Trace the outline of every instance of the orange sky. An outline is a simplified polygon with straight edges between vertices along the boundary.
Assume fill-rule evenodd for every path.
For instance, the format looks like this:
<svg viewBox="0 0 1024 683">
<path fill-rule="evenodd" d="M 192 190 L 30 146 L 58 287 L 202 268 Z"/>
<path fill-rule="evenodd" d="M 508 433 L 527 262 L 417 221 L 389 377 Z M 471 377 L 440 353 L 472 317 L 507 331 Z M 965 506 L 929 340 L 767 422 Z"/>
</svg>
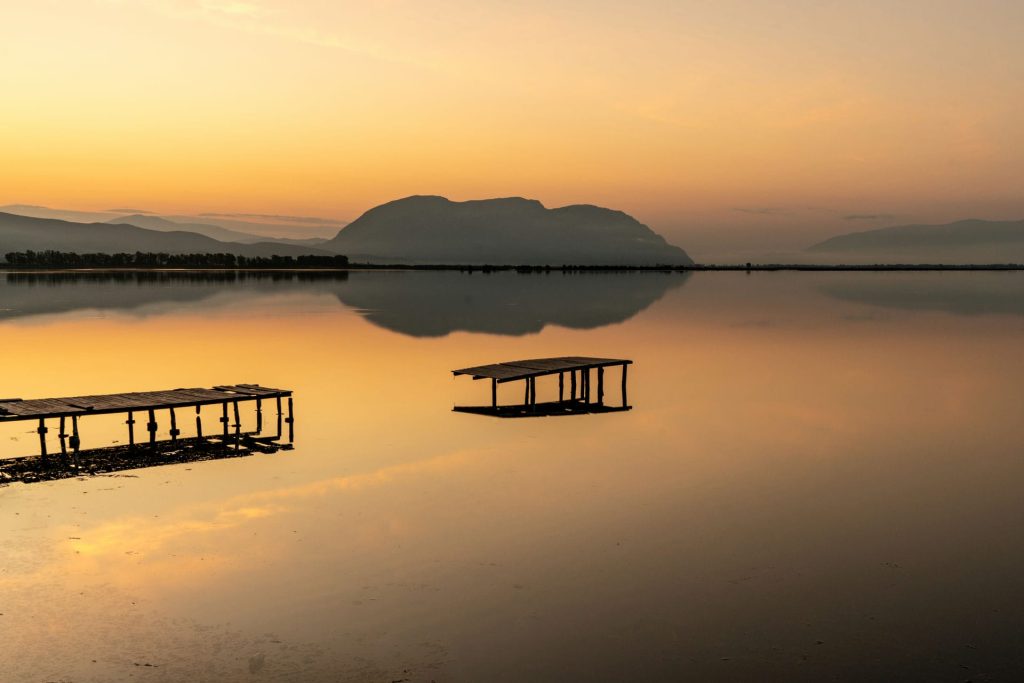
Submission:
<svg viewBox="0 0 1024 683">
<path fill-rule="evenodd" d="M 28 203 L 79 209 L 134 206 L 164 213 L 249 212 L 353 218 L 374 204 L 409 194 L 441 194 L 456 199 L 516 195 L 538 198 L 550 206 L 586 202 L 624 209 L 687 248 L 791 248 L 839 232 L 905 221 L 1024 217 L 1020 180 L 1024 175 L 1024 3 L 1006 0 L 829 3 L 671 0 L 603 1 L 383 0 L 15 0 L 0 4 L 0 48 L 0 203 Z"/>
</svg>

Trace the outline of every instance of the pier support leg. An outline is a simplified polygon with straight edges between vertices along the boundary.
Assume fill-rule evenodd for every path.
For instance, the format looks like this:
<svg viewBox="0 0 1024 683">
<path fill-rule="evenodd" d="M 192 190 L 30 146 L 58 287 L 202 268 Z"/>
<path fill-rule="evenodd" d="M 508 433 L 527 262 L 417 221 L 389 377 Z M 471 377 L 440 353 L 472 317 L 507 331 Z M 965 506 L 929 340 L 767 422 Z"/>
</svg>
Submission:
<svg viewBox="0 0 1024 683">
<path fill-rule="evenodd" d="M 233 409 L 235 424 L 234 423 L 235 437 L 235 447 L 236 453 L 240 448 L 240 441 L 241 427 L 239 409 L 239 403 L 237 400 L 233 402 Z"/>
<path fill-rule="evenodd" d="M 133 416 L 133 412 L 129 410 L 128 415 L 126 422 L 128 427 L 129 441 L 129 446 L 133 448 L 135 443 L 134 436 L 134 425 L 136 421 Z"/>
<path fill-rule="evenodd" d="M 257 435 L 261 434 L 263 422 L 262 403 L 262 399 L 256 399 L 256 431 Z"/>
<path fill-rule="evenodd" d="M 66 439 L 67 435 L 65 432 L 66 422 L 66 418 L 61 415 L 59 422 L 59 439 L 61 450 L 61 459 L 66 461 L 67 457 Z"/>
<path fill-rule="evenodd" d="M 281 397 L 277 397 L 276 400 L 277 413 L 276 430 L 276 435 L 274 439 L 275 441 L 279 441 L 282 436 L 282 424 L 283 414 Z"/>
<path fill-rule="evenodd" d="M 79 460 L 80 440 L 78 424 L 78 416 L 72 416 L 72 434 L 69 442 L 73 452 L 74 465 L 77 471 L 79 465 Z"/>
<path fill-rule="evenodd" d="M 293 400 L 290 396 L 288 399 L 288 415 L 287 419 L 288 429 L 288 440 L 291 445 L 294 441 L 294 423 Z"/>
<path fill-rule="evenodd" d="M 524 381 L 524 406 L 528 406 L 530 402 L 530 379 L 526 378 Z"/>
<path fill-rule="evenodd" d="M 558 388 L 559 392 L 558 397 L 559 402 L 563 402 L 564 388 L 564 372 L 560 372 L 558 378 Z"/>
<path fill-rule="evenodd" d="M 591 369 L 587 368 L 582 371 L 583 375 L 583 397 L 584 403 L 590 404 L 590 370 Z"/>
<path fill-rule="evenodd" d="M 598 405 L 603 405 L 604 399 L 604 368 L 600 366 L 597 370 L 597 401 Z"/>
<path fill-rule="evenodd" d="M 492 377 L 491 385 L 492 408 L 497 409 L 497 380 Z"/>
<path fill-rule="evenodd" d="M 157 423 L 154 410 L 152 409 L 148 410 L 148 419 L 147 428 L 149 434 L 149 441 L 151 446 L 156 444 Z"/>
<path fill-rule="evenodd" d="M 202 440 L 203 437 L 203 433 L 201 417 L 201 408 L 200 404 L 195 406 L 196 418 L 196 425 L 197 437 Z"/>
<path fill-rule="evenodd" d="M 570 385 L 570 401 L 575 401 L 577 392 L 577 379 L 575 370 L 571 370 L 570 373 L 571 384 Z"/>
<path fill-rule="evenodd" d="M 45 436 L 48 430 L 45 425 L 45 419 L 40 418 L 37 430 L 40 442 L 40 455 L 44 462 L 47 460 L 46 440 Z"/>
<path fill-rule="evenodd" d="M 224 402 L 222 405 L 222 417 L 219 419 L 222 423 L 222 446 L 225 450 L 227 448 L 229 427 L 228 408 L 228 403 Z"/>
<path fill-rule="evenodd" d="M 170 434 L 172 442 L 177 441 L 177 438 L 181 431 L 177 429 L 176 415 L 174 407 L 169 409 L 170 417 L 170 423 L 171 425 Z"/>
<path fill-rule="evenodd" d="M 628 406 L 627 395 L 627 373 L 628 365 L 623 363 L 622 368 L 621 390 L 622 402 L 622 407 L 624 408 Z"/>
</svg>

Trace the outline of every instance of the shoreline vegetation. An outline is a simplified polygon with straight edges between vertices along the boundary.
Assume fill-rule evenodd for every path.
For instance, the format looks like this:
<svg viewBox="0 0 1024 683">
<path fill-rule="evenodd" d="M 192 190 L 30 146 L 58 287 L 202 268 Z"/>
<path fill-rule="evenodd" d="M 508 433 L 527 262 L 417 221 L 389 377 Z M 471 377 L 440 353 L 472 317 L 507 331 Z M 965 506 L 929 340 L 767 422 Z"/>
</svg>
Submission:
<svg viewBox="0 0 1024 683">
<path fill-rule="evenodd" d="M 733 271 L 812 271 L 817 272 L 842 271 L 1024 271 L 1023 263 L 959 264 L 784 264 L 762 263 L 631 266 L 627 265 L 543 265 L 415 264 L 383 264 L 351 263 L 344 255 L 329 255 L 249 257 L 223 253 L 211 254 L 123 253 L 114 254 L 47 251 L 37 252 L 7 252 L 4 262 L 0 262 L 0 270 L 16 271 L 274 271 L 318 270 L 323 271 L 392 270 L 458 271 L 470 273 L 515 272 L 526 273 L 569 272 L 654 272 Z"/>
</svg>

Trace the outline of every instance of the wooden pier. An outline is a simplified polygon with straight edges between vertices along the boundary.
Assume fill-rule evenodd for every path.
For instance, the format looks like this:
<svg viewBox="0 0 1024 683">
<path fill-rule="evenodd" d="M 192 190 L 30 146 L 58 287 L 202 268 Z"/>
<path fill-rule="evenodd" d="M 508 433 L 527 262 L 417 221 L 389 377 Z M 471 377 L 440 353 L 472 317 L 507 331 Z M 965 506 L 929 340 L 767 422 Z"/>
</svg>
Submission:
<svg viewBox="0 0 1024 683">
<path fill-rule="evenodd" d="M 256 402 L 256 440 L 279 441 L 282 437 L 283 423 L 288 425 L 288 443 L 294 442 L 294 421 L 292 391 L 265 387 L 254 384 L 217 385 L 212 388 L 183 388 L 160 391 L 24 400 L 20 399 L 0 399 L 0 424 L 18 421 L 37 421 L 41 457 L 47 458 L 46 436 L 50 429 L 47 425 L 48 419 L 59 423 L 58 437 L 62 456 L 67 457 L 69 447 L 76 457 L 80 450 L 80 419 L 89 415 L 125 414 L 130 448 L 136 445 L 136 414 L 145 415 L 144 427 L 151 445 L 157 443 L 158 411 L 167 411 L 171 441 L 176 441 L 180 434 L 177 411 L 194 408 L 197 438 L 203 439 L 202 406 L 220 405 L 219 429 L 205 434 L 220 441 L 226 447 L 233 439 L 236 447 L 243 436 L 239 408 L 239 403 Z M 263 401 L 275 401 L 277 435 L 260 437 L 263 427 Z M 284 412 L 284 399 L 287 399 L 287 417 Z"/>
<path fill-rule="evenodd" d="M 505 417 L 529 417 L 613 412 L 631 410 L 627 397 L 628 366 L 632 364 L 632 360 L 588 357 L 558 357 L 512 361 L 453 370 L 453 376 L 467 375 L 476 380 L 491 379 L 491 404 L 487 406 L 455 406 L 454 411 Z M 621 367 L 621 404 L 613 406 L 605 403 L 605 369 L 611 367 Z M 499 405 L 497 396 L 499 383 L 524 381 L 524 399 L 522 404 Z M 536 378 L 554 375 L 558 377 L 558 401 L 537 403 Z M 595 388 L 591 370 L 596 377 Z"/>
</svg>

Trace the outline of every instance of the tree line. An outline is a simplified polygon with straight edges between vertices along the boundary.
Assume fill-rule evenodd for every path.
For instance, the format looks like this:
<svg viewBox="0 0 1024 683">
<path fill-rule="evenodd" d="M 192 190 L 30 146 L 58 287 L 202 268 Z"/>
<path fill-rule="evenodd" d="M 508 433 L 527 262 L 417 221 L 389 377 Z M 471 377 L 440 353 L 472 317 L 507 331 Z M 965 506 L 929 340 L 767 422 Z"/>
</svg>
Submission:
<svg viewBox="0 0 1024 683">
<path fill-rule="evenodd" d="M 267 269 L 337 268 L 348 266 L 348 257 L 341 255 L 259 256 L 244 256 L 227 253 L 207 253 L 175 254 L 146 252 L 124 253 L 79 253 L 50 250 L 42 251 L 23 251 L 5 253 L 6 266 L 13 267 L 62 268 L 234 268 Z"/>
</svg>

